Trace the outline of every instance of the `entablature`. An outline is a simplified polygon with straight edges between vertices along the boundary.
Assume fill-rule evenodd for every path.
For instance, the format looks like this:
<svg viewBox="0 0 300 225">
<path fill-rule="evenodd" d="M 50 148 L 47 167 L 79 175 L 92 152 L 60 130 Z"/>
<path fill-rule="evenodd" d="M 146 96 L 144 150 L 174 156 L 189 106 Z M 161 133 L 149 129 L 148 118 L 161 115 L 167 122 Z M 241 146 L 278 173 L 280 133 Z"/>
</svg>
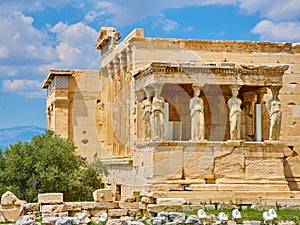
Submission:
<svg viewBox="0 0 300 225">
<path fill-rule="evenodd" d="M 45 79 L 43 83 L 42 88 L 45 89 L 49 87 L 47 86 L 50 86 L 55 77 L 59 76 L 63 77 L 61 76 L 69 77 L 67 76 L 72 76 L 74 73 L 74 71 L 70 70 L 50 70 Z"/>
<path fill-rule="evenodd" d="M 192 83 L 197 83 L 201 85 L 209 84 L 216 85 L 236 85 L 259 86 L 282 86 L 282 77 L 284 73 L 289 67 L 286 65 L 270 66 L 242 65 L 231 63 L 227 63 L 193 64 L 178 64 L 158 62 L 153 62 L 148 65 L 140 69 L 133 74 L 136 84 L 137 91 L 153 83 L 179 83 L 183 84 Z"/>
</svg>

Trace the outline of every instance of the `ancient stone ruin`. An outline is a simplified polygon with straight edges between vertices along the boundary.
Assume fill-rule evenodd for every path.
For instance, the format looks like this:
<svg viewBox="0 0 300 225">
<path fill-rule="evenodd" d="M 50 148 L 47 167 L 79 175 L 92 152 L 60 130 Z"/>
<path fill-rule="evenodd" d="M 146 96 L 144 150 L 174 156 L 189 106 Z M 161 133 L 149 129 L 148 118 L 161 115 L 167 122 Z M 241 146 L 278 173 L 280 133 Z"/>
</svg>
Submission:
<svg viewBox="0 0 300 225">
<path fill-rule="evenodd" d="M 113 190 L 114 200 L 130 201 L 137 202 L 141 199 L 160 205 L 165 201 L 181 198 L 193 204 L 210 201 L 221 202 L 237 201 L 246 204 L 273 204 L 278 200 L 284 202 L 294 201 L 299 203 L 300 161 L 299 157 L 300 107 L 299 87 L 300 77 L 300 44 L 239 41 L 217 41 L 152 38 L 144 37 L 143 29 L 135 29 L 120 42 L 121 34 L 114 28 L 102 27 L 95 47 L 101 51 L 101 67 L 98 71 L 64 70 L 50 70 L 42 87 L 48 90 L 47 107 L 48 128 L 74 141 L 80 154 L 90 161 L 97 157 L 105 163 L 109 171 L 105 184 Z"/>
<path fill-rule="evenodd" d="M 113 194 L 111 190 L 107 189 L 100 189 L 93 192 L 94 201 L 88 202 L 63 202 L 63 193 L 44 193 L 38 195 L 38 203 L 27 203 L 18 199 L 13 193 L 9 192 L 4 193 L 1 198 L 0 217 L 2 223 L 14 223 L 17 225 L 38 225 L 42 224 L 49 225 L 65 225 L 96 224 L 117 225 L 121 224 L 126 225 L 161 224 L 211 224 L 215 225 L 220 224 L 234 224 L 238 223 L 249 224 L 261 224 L 263 220 L 268 223 L 276 222 L 276 224 L 285 225 L 294 225 L 294 221 L 285 221 L 278 219 L 275 208 L 270 205 L 248 205 L 232 204 L 203 203 L 196 205 L 186 204 L 185 198 L 177 198 L 157 199 L 150 197 L 143 197 L 137 202 L 113 201 Z M 261 218 L 256 221 L 250 221 L 243 219 L 242 215 L 238 209 L 239 207 L 243 210 L 250 207 L 261 210 Z M 217 210 L 221 210 L 228 209 L 232 209 L 231 215 L 221 212 L 217 214 L 207 213 L 210 210 Z M 280 207 L 298 208 L 299 206 L 290 201 Z M 196 213 L 190 214 L 193 209 Z"/>
</svg>

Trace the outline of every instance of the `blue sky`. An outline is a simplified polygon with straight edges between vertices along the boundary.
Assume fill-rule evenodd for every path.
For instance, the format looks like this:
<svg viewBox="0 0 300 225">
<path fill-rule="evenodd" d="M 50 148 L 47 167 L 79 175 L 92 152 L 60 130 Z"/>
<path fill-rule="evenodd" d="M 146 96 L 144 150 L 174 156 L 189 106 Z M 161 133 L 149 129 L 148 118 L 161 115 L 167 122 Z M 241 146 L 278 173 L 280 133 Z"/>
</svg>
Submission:
<svg viewBox="0 0 300 225">
<path fill-rule="evenodd" d="M 46 93 L 41 88 L 42 82 L 50 69 L 96 69 L 100 68 L 99 53 L 94 47 L 101 26 L 113 26 L 125 36 L 133 29 L 137 27 L 144 28 L 145 36 L 152 37 L 170 37 L 186 39 L 211 39 L 265 41 L 300 42 L 300 0 L 161 0 L 114 0 L 108 1 L 96 0 L 0 0 L 0 124 L 0 128 L 5 128 L 26 125 L 46 127 L 45 103 Z"/>
</svg>

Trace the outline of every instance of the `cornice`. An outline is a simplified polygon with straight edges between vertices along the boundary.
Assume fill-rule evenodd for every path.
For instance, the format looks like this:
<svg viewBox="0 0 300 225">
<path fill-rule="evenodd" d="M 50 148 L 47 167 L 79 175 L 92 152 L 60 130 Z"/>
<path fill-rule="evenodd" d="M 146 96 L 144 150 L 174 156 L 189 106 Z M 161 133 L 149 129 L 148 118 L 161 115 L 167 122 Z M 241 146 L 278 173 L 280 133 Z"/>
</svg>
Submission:
<svg viewBox="0 0 300 225">
<path fill-rule="evenodd" d="M 203 74 L 210 74 L 233 75 L 264 75 L 268 76 L 269 75 L 274 76 L 283 75 L 286 70 L 288 69 L 289 65 L 268 66 L 258 65 L 260 66 L 252 65 L 244 65 L 230 64 L 235 66 L 228 66 L 222 64 L 213 66 L 204 64 L 202 65 L 177 64 L 156 62 L 152 62 L 147 66 L 142 68 L 132 75 L 136 80 L 140 76 L 144 76 L 148 74 L 161 74 L 159 73 L 168 74 L 176 73 L 179 74 L 192 74 L 196 73 Z"/>
</svg>

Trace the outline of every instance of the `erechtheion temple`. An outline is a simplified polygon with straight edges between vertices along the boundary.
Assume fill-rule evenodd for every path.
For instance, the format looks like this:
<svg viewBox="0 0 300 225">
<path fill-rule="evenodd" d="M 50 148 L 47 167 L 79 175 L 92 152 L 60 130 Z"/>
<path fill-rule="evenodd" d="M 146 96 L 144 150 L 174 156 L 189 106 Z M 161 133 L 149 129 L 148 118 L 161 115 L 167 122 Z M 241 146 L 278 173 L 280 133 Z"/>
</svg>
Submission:
<svg viewBox="0 0 300 225">
<path fill-rule="evenodd" d="M 254 202 L 259 198 L 274 199 L 300 198 L 300 159 L 298 155 L 300 151 L 300 44 L 264 42 L 236 41 L 188 40 L 144 37 L 144 29 L 135 29 L 121 41 L 121 34 L 111 27 L 102 27 L 95 47 L 101 51 L 101 68 L 97 71 L 69 70 L 51 70 L 42 86 L 48 90 L 46 111 L 48 120 L 48 127 L 61 135 L 74 141 L 79 153 L 90 161 L 98 157 L 108 166 L 109 174 L 106 180 L 114 192 L 116 200 L 144 193 L 150 193 L 154 196 L 163 198 L 184 197 L 191 202 L 215 199 L 222 201 L 236 200 Z"/>
</svg>

